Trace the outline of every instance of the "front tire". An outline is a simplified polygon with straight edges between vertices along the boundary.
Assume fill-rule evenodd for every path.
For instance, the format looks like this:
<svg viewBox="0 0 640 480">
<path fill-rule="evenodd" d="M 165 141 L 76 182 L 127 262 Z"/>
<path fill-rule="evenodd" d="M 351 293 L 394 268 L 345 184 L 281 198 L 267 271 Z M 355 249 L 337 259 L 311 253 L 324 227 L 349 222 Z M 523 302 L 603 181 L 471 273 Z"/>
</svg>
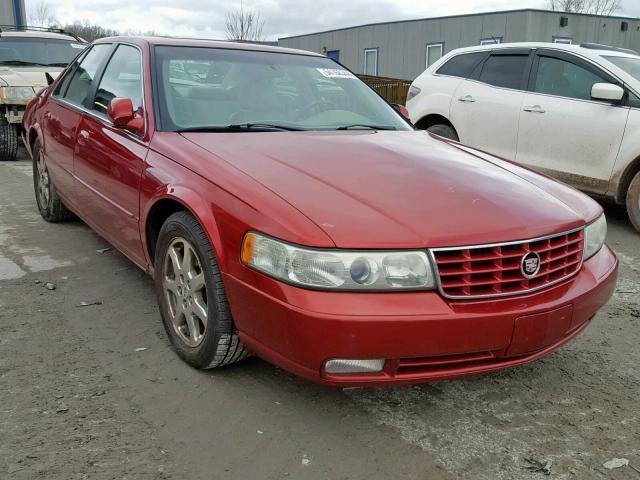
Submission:
<svg viewBox="0 0 640 480">
<path fill-rule="evenodd" d="M 444 124 L 437 124 L 431 126 L 426 129 L 429 132 L 440 136 L 446 138 L 456 141 L 460 141 L 456 131 L 451 126 Z"/>
<path fill-rule="evenodd" d="M 18 144 L 18 132 L 16 127 L 8 122 L 4 117 L 0 116 L 0 161 L 15 161 L 17 156 Z"/>
<path fill-rule="evenodd" d="M 637 231 L 640 232 L 640 172 L 638 172 L 633 179 L 627 192 L 626 201 L 626 205 L 629 218 L 631 222 Z"/>
<path fill-rule="evenodd" d="M 40 143 L 37 139 L 33 148 L 33 178 L 36 201 L 39 211 L 43 219 L 53 223 L 73 219 L 74 215 L 64 204 L 59 196 L 56 188 L 51 180 L 44 156 L 42 152 Z"/>
<path fill-rule="evenodd" d="M 232 318 L 225 292 L 221 273 L 213 249 L 203 228 L 191 214 L 184 210 L 171 215 L 161 228 L 155 254 L 155 286 L 164 327 L 176 352 L 184 361 L 199 369 L 215 368 L 236 362 L 248 356 L 247 348 L 240 342 L 239 335 Z"/>
</svg>

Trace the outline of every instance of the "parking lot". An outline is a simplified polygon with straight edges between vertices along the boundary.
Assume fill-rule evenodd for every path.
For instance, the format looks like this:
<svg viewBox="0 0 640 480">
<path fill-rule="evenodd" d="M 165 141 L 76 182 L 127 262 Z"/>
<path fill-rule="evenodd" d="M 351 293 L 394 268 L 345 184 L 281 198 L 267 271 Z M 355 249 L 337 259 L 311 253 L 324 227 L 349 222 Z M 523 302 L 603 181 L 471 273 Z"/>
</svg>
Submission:
<svg viewBox="0 0 640 480">
<path fill-rule="evenodd" d="M 0 478 L 131 479 L 161 478 L 184 479 L 386 479 L 395 478 L 418 479 L 640 479 L 640 348 L 640 235 L 632 229 L 622 208 L 606 207 L 609 223 L 609 243 L 619 256 L 622 273 L 613 299 L 581 337 L 543 360 L 515 369 L 458 380 L 391 389 L 329 389 L 304 382 L 253 357 L 229 368 L 205 372 L 191 369 L 171 351 L 157 311 L 152 280 L 90 230 L 80 222 L 48 224 L 40 218 L 33 198 L 31 165 L 23 153 L 18 163 L 0 163 L 0 437 Z M 631 465 L 609 470 L 602 465 L 613 458 L 627 458 Z"/>
</svg>

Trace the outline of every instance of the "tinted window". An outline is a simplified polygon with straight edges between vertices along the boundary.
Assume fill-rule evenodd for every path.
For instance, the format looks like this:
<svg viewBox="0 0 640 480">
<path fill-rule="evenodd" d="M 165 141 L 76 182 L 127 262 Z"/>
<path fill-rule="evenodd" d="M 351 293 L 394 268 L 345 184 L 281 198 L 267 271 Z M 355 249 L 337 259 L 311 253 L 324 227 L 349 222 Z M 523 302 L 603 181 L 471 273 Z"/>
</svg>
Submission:
<svg viewBox="0 0 640 480">
<path fill-rule="evenodd" d="M 79 105 L 84 105 L 91 92 L 92 82 L 98 69 L 102 63 L 111 47 L 109 44 L 100 44 L 93 47 L 84 58 L 74 72 L 69 82 L 69 86 L 64 96 L 67 101 Z"/>
<path fill-rule="evenodd" d="M 87 47 L 87 44 L 75 41 L 41 38 L 17 37 L 0 37 L 0 65 L 42 65 L 64 67 L 74 59 L 83 49 Z"/>
<path fill-rule="evenodd" d="M 567 61 L 555 58 L 547 57 L 540 57 L 535 87 L 535 92 L 578 99 L 590 100 L 592 87 L 595 83 L 606 82 L 601 77 L 577 65 Z"/>
<path fill-rule="evenodd" d="M 77 66 L 83 59 L 86 54 L 84 53 L 76 59 L 72 65 L 70 65 L 68 69 L 63 72 L 64 76 L 62 79 L 57 85 L 53 93 L 54 96 L 57 96 L 66 92 L 68 85 L 70 81 L 73 76 L 74 70 Z"/>
<path fill-rule="evenodd" d="M 486 55 L 486 52 L 478 52 L 474 53 L 457 55 L 446 62 L 443 66 L 438 69 L 437 74 L 453 76 L 465 78 L 469 77 L 475 68 Z"/>
<path fill-rule="evenodd" d="M 135 110 L 142 107 L 141 55 L 138 49 L 127 45 L 120 45 L 115 52 L 105 70 L 97 90 L 94 102 L 93 109 L 106 115 L 109 103 L 114 98 L 131 98 Z"/>
<path fill-rule="evenodd" d="M 492 55 L 486 61 L 483 66 L 479 79 L 482 82 L 499 87 L 514 89 L 521 89 L 523 77 L 528 59 L 528 55 Z"/>
</svg>

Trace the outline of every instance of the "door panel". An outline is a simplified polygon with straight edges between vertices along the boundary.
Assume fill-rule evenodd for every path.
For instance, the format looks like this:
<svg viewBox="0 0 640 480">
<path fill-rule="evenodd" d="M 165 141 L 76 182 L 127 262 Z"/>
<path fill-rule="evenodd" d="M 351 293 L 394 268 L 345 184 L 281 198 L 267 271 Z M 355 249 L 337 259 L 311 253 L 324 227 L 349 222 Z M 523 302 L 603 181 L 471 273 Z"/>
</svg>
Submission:
<svg viewBox="0 0 640 480">
<path fill-rule="evenodd" d="M 465 144 L 511 160 L 515 158 L 518 134 L 518 123 L 524 94 L 522 91 L 498 88 L 472 80 L 465 80 L 460 84 L 453 97 L 451 107 L 451 120 L 457 131 L 461 142 Z"/>
<path fill-rule="evenodd" d="M 145 263 L 139 229 L 139 186 L 147 152 L 147 148 L 143 143 L 89 115 L 84 114 L 80 123 L 74 165 L 77 182 L 77 197 L 81 215 L 104 236 L 137 263 L 141 264 Z"/>
<path fill-rule="evenodd" d="M 579 188 L 597 193 L 605 193 L 609 180 L 620 146 L 629 111 L 627 108 L 588 101 L 584 101 L 527 93 L 525 99 L 521 119 L 516 161 L 520 163 L 548 173 Z"/>
<path fill-rule="evenodd" d="M 620 148 L 630 108 L 591 99 L 591 88 L 595 83 L 615 81 L 609 75 L 582 61 L 569 56 L 539 53 L 534 69 L 535 75 L 530 84 L 531 91 L 525 95 L 520 122 L 516 162 L 548 173 L 581 189 L 596 193 L 605 193 Z"/>
<path fill-rule="evenodd" d="M 148 149 L 146 143 L 126 130 L 113 127 L 107 116 L 108 105 L 113 98 L 130 98 L 138 115 L 143 114 L 142 59 L 140 49 L 126 45 L 118 45 L 98 80 L 98 85 L 92 84 L 92 95 L 87 102 L 90 112 L 83 115 L 77 134 L 77 143 L 74 160 L 74 171 L 77 182 L 77 195 L 84 218 L 105 237 L 139 265 L 146 265 L 139 228 L 139 187 Z"/>
<path fill-rule="evenodd" d="M 82 115 L 78 111 L 55 100 L 47 102 L 46 110 L 43 114 L 43 126 L 42 131 L 44 138 L 42 148 L 52 180 L 63 199 L 73 207 L 76 202 L 74 191 L 73 168 L 73 161 L 76 133 Z"/>
</svg>

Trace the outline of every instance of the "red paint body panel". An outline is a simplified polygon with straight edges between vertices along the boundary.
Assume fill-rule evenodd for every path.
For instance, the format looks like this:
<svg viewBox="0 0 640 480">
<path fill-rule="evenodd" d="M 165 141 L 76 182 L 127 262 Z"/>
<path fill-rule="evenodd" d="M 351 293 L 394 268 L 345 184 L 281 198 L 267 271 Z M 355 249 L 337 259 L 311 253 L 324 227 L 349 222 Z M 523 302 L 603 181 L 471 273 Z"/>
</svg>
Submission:
<svg viewBox="0 0 640 480">
<path fill-rule="evenodd" d="M 146 232 L 150 213 L 160 202 L 170 200 L 190 211 L 205 228 L 220 265 L 233 317 L 245 343 L 259 356 L 303 377 L 329 385 L 383 385 L 419 382 L 512 366 L 541 357 L 577 335 L 611 296 L 617 275 L 617 260 L 607 246 L 586 262 L 573 278 L 540 291 L 503 298 L 446 300 L 436 291 L 394 293 L 356 293 L 311 291 L 285 284 L 245 267 L 239 259 L 242 240 L 247 231 L 257 231 L 294 243 L 313 247 L 375 249 L 449 247 L 530 239 L 579 228 L 602 214 L 599 205 L 577 191 L 501 159 L 422 132 L 395 131 L 180 133 L 156 131 L 149 56 L 152 43 L 280 51 L 272 48 L 210 42 L 129 38 L 100 40 L 107 43 L 121 41 L 138 46 L 143 52 L 145 96 L 144 134 L 139 137 L 115 127 L 100 116 L 49 97 L 62 76 L 29 105 L 25 116 L 26 142 L 39 137 L 56 187 L 70 208 L 142 268 L 153 273 L 152 243 Z M 323 371 L 324 362 L 333 358 L 386 358 L 383 374 L 328 377 Z"/>
</svg>

